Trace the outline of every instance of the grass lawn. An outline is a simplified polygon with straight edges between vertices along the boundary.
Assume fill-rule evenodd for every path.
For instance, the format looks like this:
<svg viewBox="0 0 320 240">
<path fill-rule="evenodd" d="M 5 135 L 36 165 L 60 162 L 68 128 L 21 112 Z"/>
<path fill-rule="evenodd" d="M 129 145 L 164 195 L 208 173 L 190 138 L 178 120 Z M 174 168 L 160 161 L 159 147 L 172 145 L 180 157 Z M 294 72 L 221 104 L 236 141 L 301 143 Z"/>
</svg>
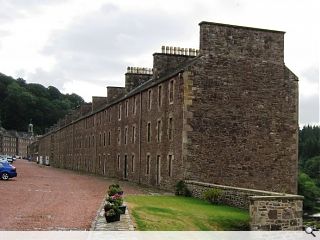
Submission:
<svg viewBox="0 0 320 240">
<path fill-rule="evenodd" d="M 249 230 L 249 215 L 248 211 L 222 205 L 214 205 L 202 200 L 188 197 L 174 196 L 160 196 L 133 195 L 125 197 L 125 200 L 128 204 L 132 216 L 136 224 L 138 230 L 163 231 L 177 231 L 182 230 L 186 231 L 190 230 L 194 231 L 201 230 Z"/>
</svg>

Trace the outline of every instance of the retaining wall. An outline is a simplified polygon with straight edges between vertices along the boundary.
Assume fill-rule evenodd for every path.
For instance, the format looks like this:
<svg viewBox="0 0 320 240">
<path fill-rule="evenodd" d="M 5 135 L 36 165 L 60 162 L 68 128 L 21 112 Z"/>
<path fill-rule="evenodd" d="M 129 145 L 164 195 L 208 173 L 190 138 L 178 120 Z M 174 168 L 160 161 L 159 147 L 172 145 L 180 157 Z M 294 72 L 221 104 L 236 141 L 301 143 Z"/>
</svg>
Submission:
<svg viewBox="0 0 320 240">
<path fill-rule="evenodd" d="M 250 226 L 251 230 L 301 230 L 303 223 L 302 217 L 303 215 L 303 196 L 272 192 L 241 188 L 194 181 L 184 181 L 191 192 L 192 196 L 203 199 L 204 192 L 212 188 L 221 189 L 221 194 L 217 200 L 217 202 L 223 204 L 249 210 L 250 218 Z"/>
</svg>

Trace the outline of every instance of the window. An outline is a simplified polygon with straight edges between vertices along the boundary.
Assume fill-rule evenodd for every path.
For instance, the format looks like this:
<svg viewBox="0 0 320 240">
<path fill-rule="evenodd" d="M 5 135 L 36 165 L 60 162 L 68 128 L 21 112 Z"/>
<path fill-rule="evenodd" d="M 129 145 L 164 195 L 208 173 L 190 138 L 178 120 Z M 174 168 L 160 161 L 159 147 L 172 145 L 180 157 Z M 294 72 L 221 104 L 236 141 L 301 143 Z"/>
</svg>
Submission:
<svg viewBox="0 0 320 240">
<path fill-rule="evenodd" d="M 135 155 L 132 155 L 131 162 L 131 171 L 134 172 L 135 160 Z"/>
<path fill-rule="evenodd" d="M 168 134 L 169 140 L 172 140 L 173 136 L 173 119 L 171 116 L 169 119 L 168 130 Z"/>
<path fill-rule="evenodd" d="M 161 142 L 161 120 L 158 120 L 157 123 L 157 141 L 160 142 Z"/>
<path fill-rule="evenodd" d="M 152 92 L 151 88 L 148 92 L 148 109 L 151 110 L 152 100 Z"/>
<path fill-rule="evenodd" d="M 132 143 L 135 143 L 136 135 L 136 127 L 134 126 L 132 126 Z"/>
<path fill-rule="evenodd" d="M 171 80 L 169 83 L 169 103 L 173 103 L 174 89 L 174 80 Z"/>
<path fill-rule="evenodd" d="M 118 132 L 118 143 L 120 146 L 121 140 L 121 130 L 119 127 Z"/>
<path fill-rule="evenodd" d="M 129 128 L 125 127 L 124 141 L 124 144 L 127 144 L 127 141 L 128 129 Z"/>
<path fill-rule="evenodd" d="M 160 184 L 161 172 L 161 156 L 159 155 L 157 155 L 156 170 L 156 184 Z"/>
<path fill-rule="evenodd" d="M 104 131 L 103 138 L 103 146 L 106 146 L 106 133 Z"/>
<path fill-rule="evenodd" d="M 108 121 L 111 122 L 111 108 L 109 111 L 108 117 Z"/>
<path fill-rule="evenodd" d="M 120 169 L 120 154 L 118 154 L 117 157 L 117 167 L 119 171 Z"/>
<path fill-rule="evenodd" d="M 99 146 L 101 146 L 102 142 L 102 136 L 100 132 L 99 137 Z"/>
<path fill-rule="evenodd" d="M 111 143 L 111 132 L 109 130 L 108 135 L 108 145 L 112 144 Z"/>
<path fill-rule="evenodd" d="M 118 120 L 121 120 L 121 118 L 122 106 L 123 105 L 119 104 L 118 109 Z"/>
<path fill-rule="evenodd" d="M 159 85 L 158 88 L 158 107 L 161 107 L 162 103 L 162 85 Z"/>
<path fill-rule="evenodd" d="M 168 155 L 168 176 L 170 176 L 171 178 L 172 174 L 172 167 L 173 155 Z"/>
<path fill-rule="evenodd" d="M 126 117 L 128 117 L 129 109 L 129 101 L 128 99 L 125 103 L 125 107 Z"/>
<path fill-rule="evenodd" d="M 147 142 L 150 142 L 151 140 L 151 123 L 149 122 L 147 126 Z"/>
<path fill-rule="evenodd" d="M 146 162 L 146 174 L 148 175 L 150 172 L 150 155 L 147 155 Z"/>
<path fill-rule="evenodd" d="M 136 108 L 137 100 L 136 96 L 134 96 L 133 101 L 132 107 L 132 111 L 135 116 L 136 113 Z"/>
</svg>

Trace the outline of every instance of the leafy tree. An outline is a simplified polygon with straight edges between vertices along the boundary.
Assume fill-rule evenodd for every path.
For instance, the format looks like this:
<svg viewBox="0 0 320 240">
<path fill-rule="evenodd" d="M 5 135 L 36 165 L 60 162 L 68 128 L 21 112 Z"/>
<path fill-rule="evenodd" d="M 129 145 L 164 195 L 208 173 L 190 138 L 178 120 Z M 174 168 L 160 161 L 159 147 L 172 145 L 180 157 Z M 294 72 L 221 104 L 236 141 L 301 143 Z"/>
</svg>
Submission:
<svg viewBox="0 0 320 240">
<path fill-rule="evenodd" d="M 28 91 L 32 93 L 32 94 L 36 96 L 45 98 L 49 98 L 49 94 L 47 88 L 46 88 L 40 84 L 30 83 L 32 84 L 28 84 L 26 88 L 28 89 Z"/>
<path fill-rule="evenodd" d="M 304 169 L 307 175 L 308 174 L 313 180 L 314 178 L 317 182 L 317 185 L 320 186 L 320 156 L 316 156 L 316 157 L 311 158 L 306 161 L 305 164 Z"/>
<path fill-rule="evenodd" d="M 299 135 L 299 155 L 300 165 L 304 166 L 306 160 L 315 156 L 320 156 L 320 126 L 311 126 L 307 125 L 309 126 L 305 126 L 300 130 Z"/>
<path fill-rule="evenodd" d="M 298 179 L 298 190 L 299 194 L 305 196 L 304 205 L 306 210 L 313 210 L 317 203 L 317 198 L 319 198 L 320 176 L 320 126 L 308 126 L 303 127 L 299 132 L 299 167 L 301 172 Z"/>
<path fill-rule="evenodd" d="M 45 129 L 51 126 L 58 121 L 58 119 L 63 117 L 73 108 L 85 102 L 80 96 L 73 94 L 62 94 L 57 88 L 50 86 L 47 88 L 39 84 L 32 83 L 28 84 L 24 79 L 20 78 L 16 80 L 10 77 L 0 73 L 0 114 L 3 128 L 21 131 L 27 131 L 27 127 L 31 118 L 34 125 L 34 131 L 38 134 L 44 133 Z"/>
<path fill-rule="evenodd" d="M 84 104 L 84 100 L 81 97 L 76 94 L 72 93 L 72 94 L 69 95 L 69 94 L 64 95 L 66 96 L 66 100 L 67 98 L 70 102 L 72 106 L 72 108 L 74 108 L 82 104 L 83 102 Z"/>
<path fill-rule="evenodd" d="M 48 88 L 48 92 L 51 100 L 60 99 L 62 96 L 61 92 L 56 88 L 52 86 L 49 86 Z"/>
<path fill-rule="evenodd" d="M 316 203 L 316 199 L 320 197 L 320 190 L 315 183 L 308 175 L 302 172 L 300 172 L 298 178 L 298 194 L 303 195 L 304 197 L 304 209 L 307 210 L 311 210 L 315 207 Z"/>
</svg>

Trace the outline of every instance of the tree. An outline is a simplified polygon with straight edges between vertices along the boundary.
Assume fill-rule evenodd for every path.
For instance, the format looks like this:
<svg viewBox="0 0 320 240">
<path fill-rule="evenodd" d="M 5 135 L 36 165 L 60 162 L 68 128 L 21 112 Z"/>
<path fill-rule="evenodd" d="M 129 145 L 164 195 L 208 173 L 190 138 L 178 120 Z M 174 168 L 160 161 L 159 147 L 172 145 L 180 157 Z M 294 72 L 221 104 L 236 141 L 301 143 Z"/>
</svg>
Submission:
<svg viewBox="0 0 320 240">
<path fill-rule="evenodd" d="M 320 127 L 318 126 L 311 126 L 307 125 L 309 126 L 304 126 L 299 132 L 299 157 L 300 163 L 303 167 L 304 165 L 306 160 L 315 156 L 320 156 Z"/>
<path fill-rule="evenodd" d="M 298 194 L 304 196 L 304 209 L 307 210 L 311 210 L 315 207 L 316 203 L 316 199 L 320 197 L 320 190 L 317 186 L 315 182 L 306 174 L 302 172 L 300 172 L 298 178 Z"/>
<path fill-rule="evenodd" d="M 316 157 L 311 158 L 306 161 L 304 167 L 304 171 L 305 169 L 306 174 L 308 174 L 311 178 L 316 180 L 318 186 L 320 187 L 320 156 L 316 156 Z"/>
<path fill-rule="evenodd" d="M 48 88 L 48 92 L 51 100 L 53 100 L 60 99 L 62 96 L 61 92 L 56 88 L 52 86 L 49 86 Z"/>
<path fill-rule="evenodd" d="M 28 84 L 24 79 L 20 78 L 16 80 L 10 77 L 0 73 L 0 112 L 3 127 L 9 130 L 27 131 L 27 127 L 31 118 L 34 125 L 34 132 L 37 134 L 43 134 L 45 129 L 56 123 L 58 119 L 63 117 L 73 108 L 85 102 L 80 96 L 73 94 L 62 94 L 57 88 L 50 86 L 47 88 L 39 84 L 32 83 Z"/>
</svg>

